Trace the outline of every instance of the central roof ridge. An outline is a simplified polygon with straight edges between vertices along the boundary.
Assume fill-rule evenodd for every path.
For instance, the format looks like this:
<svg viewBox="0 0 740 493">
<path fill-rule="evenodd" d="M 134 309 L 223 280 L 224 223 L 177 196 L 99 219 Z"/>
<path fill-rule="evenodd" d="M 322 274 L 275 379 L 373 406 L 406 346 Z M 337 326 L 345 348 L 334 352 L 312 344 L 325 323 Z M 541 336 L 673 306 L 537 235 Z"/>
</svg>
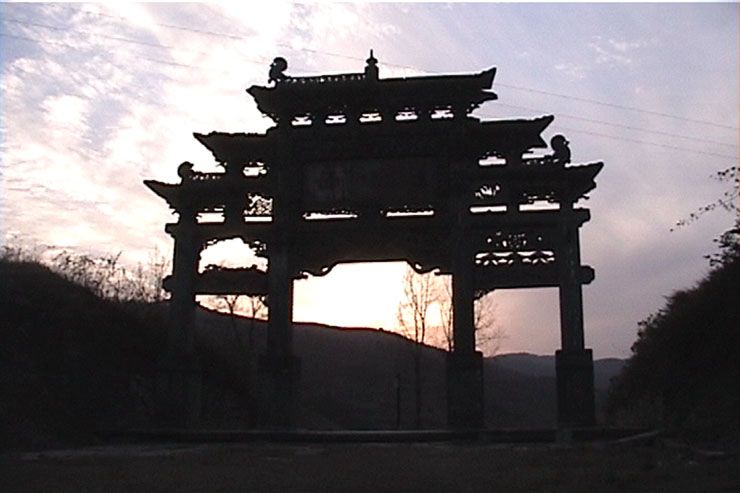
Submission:
<svg viewBox="0 0 740 493">
<path fill-rule="evenodd" d="M 324 115 L 340 113 L 386 113 L 412 110 L 424 113 L 439 110 L 451 110 L 459 116 L 467 115 L 484 102 L 497 99 L 497 95 L 491 90 L 496 71 L 495 67 L 475 73 L 383 78 L 379 77 L 378 61 L 371 50 L 363 72 L 297 76 L 287 75 L 288 61 L 281 57 L 275 58 L 270 67 L 267 87 L 255 85 L 246 90 L 257 101 L 259 110 L 277 121 L 304 115 Z"/>
</svg>

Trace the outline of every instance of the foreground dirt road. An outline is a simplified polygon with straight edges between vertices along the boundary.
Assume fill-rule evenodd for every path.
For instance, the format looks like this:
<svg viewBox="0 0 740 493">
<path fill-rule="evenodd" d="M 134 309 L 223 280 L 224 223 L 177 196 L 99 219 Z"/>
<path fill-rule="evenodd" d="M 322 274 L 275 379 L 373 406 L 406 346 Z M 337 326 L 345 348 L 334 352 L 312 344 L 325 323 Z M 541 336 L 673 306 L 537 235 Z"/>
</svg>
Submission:
<svg viewBox="0 0 740 493">
<path fill-rule="evenodd" d="M 0 455 L 0 491 L 7 492 L 272 492 L 441 492 L 540 491 L 581 492 L 638 491 L 703 492 L 740 491 L 740 458 L 700 459 L 678 450 L 662 447 L 640 448 L 616 448 L 597 445 L 558 446 L 530 446 L 426 443 L 422 444 L 312 444 L 308 445 L 264 444 L 151 445 L 94 447 L 73 450 L 26 453 L 7 453 Z"/>
</svg>

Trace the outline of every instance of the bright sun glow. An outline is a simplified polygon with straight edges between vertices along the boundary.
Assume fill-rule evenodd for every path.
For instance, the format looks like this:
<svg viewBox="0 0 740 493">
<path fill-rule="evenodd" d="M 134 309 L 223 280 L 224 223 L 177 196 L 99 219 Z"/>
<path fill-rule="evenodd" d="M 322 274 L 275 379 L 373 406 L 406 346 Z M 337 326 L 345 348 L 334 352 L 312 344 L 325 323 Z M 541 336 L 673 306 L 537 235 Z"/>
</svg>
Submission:
<svg viewBox="0 0 740 493">
<path fill-rule="evenodd" d="M 307 321 L 346 326 L 383 328 L 390 331 L 396 327 L 396 309 L 403 292 L 402 281 L 405 266 L 403 262 L 379 263 L 345 264 L 336 266 L 329 274 L 323 277 L 313 277 L 295 282 L 295 297 L 294 320 L 299 321 Z"/>
</svg>

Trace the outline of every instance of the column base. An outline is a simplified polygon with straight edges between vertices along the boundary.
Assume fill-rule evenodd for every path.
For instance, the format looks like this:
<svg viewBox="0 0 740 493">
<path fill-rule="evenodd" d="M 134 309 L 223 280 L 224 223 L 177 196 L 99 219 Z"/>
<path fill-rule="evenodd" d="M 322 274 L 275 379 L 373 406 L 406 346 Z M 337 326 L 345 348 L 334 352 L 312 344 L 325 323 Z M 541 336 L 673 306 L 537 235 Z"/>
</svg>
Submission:
<svg viewBox="0 0 740 493">
<path fill-rule="evenodd" d="M 593 368 L 593 357 L 591 348 L 581 350 L 559 350 L 555 352 L 556 366 L 557 394 L 557 409 L 558 425 L 563 426 L 595 426 L 595 414 Z"/>
<path fill-rule="evenodd" d="M 464 355 L 453 352 L 447 353 L 447 407 L 448 413 L 447 420 L 449 428 L 464 429 L 477 429 L 483 427 L 484 406 L 483 401 L 483 376 L 482 353 L 478 352 Z"/>
<path fill-rule="evenodd" d="M 196 358 L 175 360 L 170 357 L 165 357 L 159 364 L 156 377 L 156 403 L 157 421 L 161 426 L 186 429 L 197 427 L 200 423 L 202 407 L 202 372 L 200 363 Z"/>
<path fill-rule="evenodd" d="M 293 356 L 276 357 L 271 355 L 262 355 L 259 360 L 257 390 L 258 414 L 256 418 L 257 426 L 261 428 L 290 428 L 295 426 L 295 410 L 299 395 L 300 369 L 300 358 Z"/>
</svg>

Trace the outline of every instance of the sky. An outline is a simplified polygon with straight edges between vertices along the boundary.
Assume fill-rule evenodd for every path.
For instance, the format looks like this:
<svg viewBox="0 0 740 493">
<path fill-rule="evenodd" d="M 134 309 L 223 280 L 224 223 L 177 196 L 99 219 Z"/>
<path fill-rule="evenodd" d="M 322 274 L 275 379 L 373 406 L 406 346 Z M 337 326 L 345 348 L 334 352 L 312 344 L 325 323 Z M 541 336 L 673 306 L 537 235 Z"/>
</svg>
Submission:
<svg viewBox="0 0 740 493">
<path fill-rule="evenodd" d="M 474 72 L 497 66 L 493 90 L 500 96 L 475 112 L 483 120 L 556 115 L 544 138 L 561 132 L 569 139 L 574 162 L 605 162 L 595 189 L 581 206 L 591 209 L 592 220 L 581 229 L 582 262 L 595 268 L 596 280 L 584 288 L 586 343 L 597 357 L 626 357 L 636 337 L 638 322 L 659 309 L 674 290 L 691 287 L 709 270 L 705 255 L 717 250 L 711 240 L 732 225 L 733 215 L 719 210 L 671 233 L 674 223 L 719 197 L 728 186 L 711 179 L 714 172 L 738 164 L 738 4 L 680 4 L 294 3 L 260 2 L 133 4 L 0 4 L 0 237 L 4 243 L 32 244 L 96 254 L 122 253 L 124 263 L 146 262 L 154 250 L 171 253 L 172 240 L 162 229 L 175 218 L 164 202 L 141 184 L 145 178 L 177 183 L 176 166 L 187 159 L 203 172 L 218 169 L 210 153 L 191 137 L 193 132 L 261 132 L 274 125 L 243 90 L 253 85 L 266 85 L 269 64 L 276 55 L 288 59 L 288 75 L 361 72 L 371 47 L 378 59 L 381 77 Z M 328 276 L 296 282 L 294 319 L 342 325 L 394 328 L 402 287 L 403 264 L 340 264 Z M 560 346 L 557 289 L 495 291 L 491 296 L 504 337 L 500 350 L 551 354 Z M 202 264 L 250 265 L 255 261 L 247 247 L 231 244 L 217 245 L 203 253 Z"/>
</svg>

